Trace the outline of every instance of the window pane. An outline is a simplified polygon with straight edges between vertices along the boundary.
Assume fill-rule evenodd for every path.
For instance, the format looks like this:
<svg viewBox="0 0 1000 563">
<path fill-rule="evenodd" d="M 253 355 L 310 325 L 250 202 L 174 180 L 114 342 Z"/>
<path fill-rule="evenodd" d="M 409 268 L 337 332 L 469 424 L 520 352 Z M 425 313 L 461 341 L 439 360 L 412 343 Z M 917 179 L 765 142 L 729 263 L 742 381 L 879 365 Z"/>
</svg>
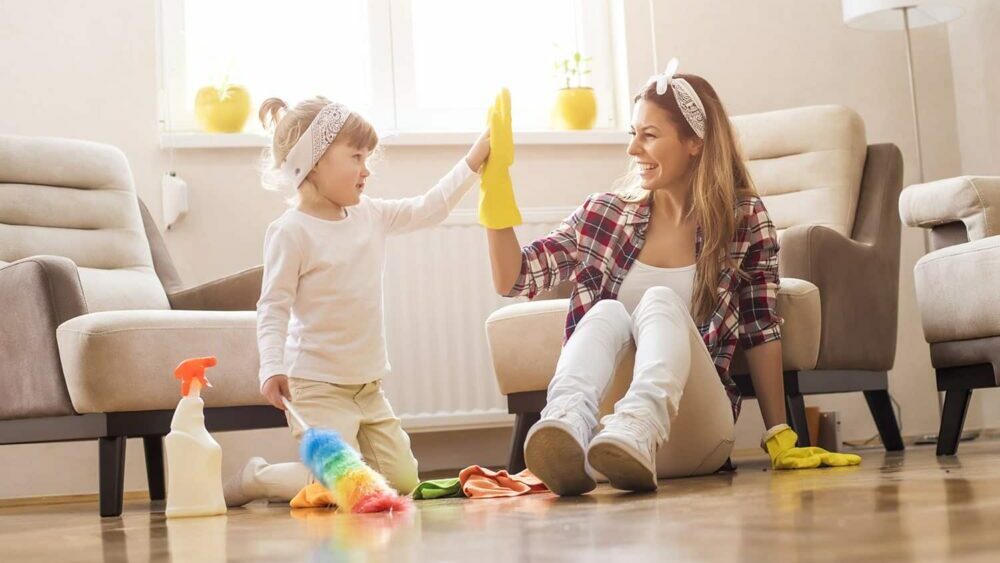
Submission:
<svg viewBox="0 0 1000 563">
<path fill-rule="evenodd" d="M 482 113 L 500 86 L 511 88 L 516 119 L 521 127 L 546 127 L 554 93 L 561 85 L 552 67 L 557 59 L 572 54 L 579 44 L 579 0 L 468 0 L 461 2 L 442 0 L 411 0 L 413 38 L 416 110 L 465 110 L 476 113 L 475 121 L 466 125 L 479 127 L 483 119 Z"/>
<path fill-rule="evenodd" d="M 184 2 L 184 43 L 185 47 L 184 98 L 187 111 L 192 113 L 196 91 L 203 86 L 220 83 L 227 78 L 248 88 L 255 106 L 268 97 L 278 96 L 290 104 L 315 95 L 322 95 L 363 112 L 369 111 L 372 99 L 369 54 L 367 0 L 285 0 L 281 2 L 236 0 L 197 0 Z M 248 121 L 248 129 L 255 126 L 256 118 Z"/>
</svg>

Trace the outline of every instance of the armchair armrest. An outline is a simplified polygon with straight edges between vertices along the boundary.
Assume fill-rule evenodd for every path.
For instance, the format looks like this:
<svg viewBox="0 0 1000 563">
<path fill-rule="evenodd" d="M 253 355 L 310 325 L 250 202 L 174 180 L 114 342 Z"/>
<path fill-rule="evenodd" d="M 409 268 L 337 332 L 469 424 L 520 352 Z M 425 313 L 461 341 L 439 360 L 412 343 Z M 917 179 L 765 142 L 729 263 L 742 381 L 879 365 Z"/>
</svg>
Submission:
<svg viewBox="0 0 1000 563">
<path fill-rule="evenodd" d="M 66 387 L 56 339 L 56 329 L 62 322 L 86 313 L 87 308 L 76 265 L 65 257 L 40 255 L 23 259 L 0 267 L 0 311 L 5 312 L 0 317 L 0 386 L 0 420 L 75 414 Z"/>
<path fill-rule="evenodd" d="M 900 227 L 897 202 L 902 184 L 902 159 L 898 148 L 891 144 L 869 145 L 863 176 L 855 225 L 850 238 L 832 229 L 818 225 L 800 225 L 789 228 L 782 236 L 779 263 L 781 277 L 807 280 L 820 289 L 822 325 L 819 356 L 816 369 L 853 369 L 879 371 L 891 369 L 895 356 L 897 325 L 900 246 Z"/>
<path fill-rule="evenodd" d="M 790 228 L 783 234 L 780 263 L 782 276 L 807 280 L 820 289 L 822 330 L 816 369 L 853 369 L 886 370 L 891 368 L 895 356 L 898 297 L 898 257 L 894 267 L 873 246 L 857 242 L 832 229 L 817 225 L 802 225 Z"/>
<path fill-rule="evenodd" d="M 263 267 L 258 266 L 194 287 L 168 294 L 168 298 L 172 309 L 177 310 L 246 311 L 255 310 L 261 291 Z"/>
<path fill-rule="evenodd" d="M 954 223 L 963 223 L 967 234 L 967 241 L 974 241 L 1000 234 L 1000 177 L 962 176 L 911 186 L 904 190 L 900 196 L 899 209 L 900 217 L 905 224 L 912 227 L 933 228 Z"/>
</svg>

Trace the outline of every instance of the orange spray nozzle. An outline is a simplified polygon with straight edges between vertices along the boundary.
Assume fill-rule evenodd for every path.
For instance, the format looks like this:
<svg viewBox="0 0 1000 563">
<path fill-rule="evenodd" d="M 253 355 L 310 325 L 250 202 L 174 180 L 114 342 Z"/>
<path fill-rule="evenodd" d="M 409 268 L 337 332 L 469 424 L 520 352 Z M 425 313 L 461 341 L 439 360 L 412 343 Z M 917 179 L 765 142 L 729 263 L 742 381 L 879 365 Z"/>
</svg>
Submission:
<svg viewBox="0 0 1000 563">
<path fill-rule="evenodd" d="M 212 386 L 205 376 L 205 371 L 207 367 L 212 367 L 216 365 L 218 360 L 214 357 L 189 358 L 180 363 L 175 370 L 175 377 L 183 382 L 181 392 L 183 396 L 187 396 L 190 392 L 192 380 L 197 380 L 201 386 L 208 387 Z"/>
</svg>

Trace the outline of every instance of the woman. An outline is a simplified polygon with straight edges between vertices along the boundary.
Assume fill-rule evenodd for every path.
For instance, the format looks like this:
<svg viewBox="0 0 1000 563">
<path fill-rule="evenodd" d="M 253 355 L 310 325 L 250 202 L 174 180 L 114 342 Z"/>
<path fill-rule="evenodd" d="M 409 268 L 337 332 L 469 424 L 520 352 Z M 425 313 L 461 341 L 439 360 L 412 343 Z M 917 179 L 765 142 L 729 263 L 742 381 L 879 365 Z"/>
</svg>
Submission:
<svg viewBox="0 0 1000 563">
<path fill-rule="evenodd" d="M 741 397 L 728 371 L 737 343 L 744 348 L 767 431 L 761 441 L 776 468 L 858 464 L 860 457 L 794 447 L 797 436 L 785 423 L 779 317 L 774 313 L 778 286 L 778 243 L 775 229 L 748 173 L 726 112 L 711 84 L 699 76 L 674 73 L 677 63 L 673 59 L 664 74 L 654 76 L 636 97 L 628 153 L 633 159 L 631 181 L 619 192 L 593 195 L 554 231 L 522 249 L 512 228 L 488 230 L 494 286 L 502 295 L 531 297 L 568 279 L 576 282 L 566 323 L 565 344 L 548 391 L 546 407 L 526 438 L 526 466 L 558 495 L 577 495 L 595 488 L 594 469 L 607 477 L 615 488 L 634 491 L 656 490 L 658 478 L 713 473 L 724 464 L 731 450 Z M 622 353 L 634 341 L 636 347 L 635 370 L 630 387 L 596 435 L 598 407 Z"/>
</svg>

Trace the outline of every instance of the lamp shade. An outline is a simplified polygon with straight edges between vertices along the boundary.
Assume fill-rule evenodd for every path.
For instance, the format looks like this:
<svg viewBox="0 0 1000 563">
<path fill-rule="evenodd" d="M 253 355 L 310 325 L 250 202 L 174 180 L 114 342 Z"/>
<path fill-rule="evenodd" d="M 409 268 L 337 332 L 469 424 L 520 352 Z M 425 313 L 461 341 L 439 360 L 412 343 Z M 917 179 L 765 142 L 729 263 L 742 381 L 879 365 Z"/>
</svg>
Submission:
<svg viewBox="0 0 1000 563">
<path fill-rule="evenodd" d="M 903 8 L 909 8 L 909 27 L 916 28 L 949 22 L 964 14 L 964 8 L 947 2 L 930 0 L 842 0 L 844 22 L 850 27 L 865 30 L 895 30 L 903 28 L 903 18 L 899 11 Z"/>
</svg>

